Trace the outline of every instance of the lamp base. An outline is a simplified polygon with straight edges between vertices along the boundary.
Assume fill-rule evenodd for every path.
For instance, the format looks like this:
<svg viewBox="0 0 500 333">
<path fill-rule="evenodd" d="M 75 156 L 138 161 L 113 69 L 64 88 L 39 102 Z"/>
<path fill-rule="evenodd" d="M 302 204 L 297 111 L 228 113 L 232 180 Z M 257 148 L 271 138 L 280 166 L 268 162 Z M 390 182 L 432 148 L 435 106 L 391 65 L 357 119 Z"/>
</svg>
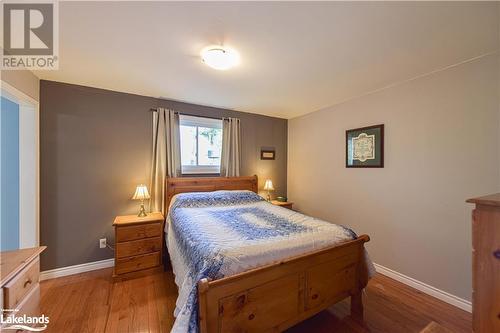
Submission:
<svg viewBox="0 0 500 333">
<path fill-rule="evenodd" d="M 144 205 L 145 204 L 141 203 L 140 211 L 138 215 L 136 216 L 141 217 L 146 217 L 147 215 L 146 211 L 145 210 Z"/>
</svg>

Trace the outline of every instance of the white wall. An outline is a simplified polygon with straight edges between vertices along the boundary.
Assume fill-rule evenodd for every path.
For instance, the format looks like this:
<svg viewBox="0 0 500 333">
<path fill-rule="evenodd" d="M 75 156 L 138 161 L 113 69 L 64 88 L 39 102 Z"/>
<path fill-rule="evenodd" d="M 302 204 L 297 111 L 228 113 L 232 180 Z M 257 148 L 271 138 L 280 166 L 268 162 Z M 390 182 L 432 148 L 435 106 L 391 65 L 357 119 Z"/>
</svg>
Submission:
<svg viewBox="0 0 500 333">
<path fill-rule="evenodd" d="M 326 220 L 351 226 L 360 234 L 367 233 L 371 238 L 368 248 L 373 260 L 377 263 L 465 299 L 471 299 L 471 226 L 470 219 L 471 205 L 465 203 L 466 198 L 497 192 L 500 188 L 500 166 L 499 60 L 496 54 L 442 71 L 294 119 L 289 120 L 288 195 L 300 211 Z M 385 123 L 385 169 L 345 169 L 345 129 Z"/>
<path fill-rule="evenodd" d="M 19 205 L 20 248 L 34 247 L 38 245 L 38 113 L 36 108 L 25 103 L 20 105 L 19 116 L 19 173 L 20 177 L 19 192 Z"/>
</svg>

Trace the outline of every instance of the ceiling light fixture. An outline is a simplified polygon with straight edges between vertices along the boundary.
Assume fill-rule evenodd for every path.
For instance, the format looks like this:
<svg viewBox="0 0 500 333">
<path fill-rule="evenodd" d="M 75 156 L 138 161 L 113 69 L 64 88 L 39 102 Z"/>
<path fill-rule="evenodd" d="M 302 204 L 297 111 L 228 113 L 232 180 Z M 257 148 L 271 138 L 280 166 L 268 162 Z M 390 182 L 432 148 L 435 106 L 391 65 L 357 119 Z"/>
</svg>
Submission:
<svg viewBox="0 0 500 333">
<path fill-rule="evenodd" d="M 211 46 L 202 50 L 201 55 L 202 61 L 206 64 L 212 68 L 219 70 L 227 70 L 239 64 L 239 57 L 238 53 L 234 50 L 230 48 L 219 46 Z"/>
</svg>

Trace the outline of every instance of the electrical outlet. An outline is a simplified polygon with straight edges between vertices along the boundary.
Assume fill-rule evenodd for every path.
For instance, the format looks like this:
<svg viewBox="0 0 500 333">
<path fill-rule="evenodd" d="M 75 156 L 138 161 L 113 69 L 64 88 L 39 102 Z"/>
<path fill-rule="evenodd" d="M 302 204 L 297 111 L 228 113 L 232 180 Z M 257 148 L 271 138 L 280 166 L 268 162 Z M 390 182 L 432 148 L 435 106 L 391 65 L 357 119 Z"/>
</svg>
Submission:
<svg viewBox="0 0 500 333">
<path fill-rule="evenodd" d="M 107 242 L 106 238 L 102 238 L 104 239 L 100 239 L 99 242 L 99 247 L 102 248 L 106 248 L 107 244 Z"/>
</svg>

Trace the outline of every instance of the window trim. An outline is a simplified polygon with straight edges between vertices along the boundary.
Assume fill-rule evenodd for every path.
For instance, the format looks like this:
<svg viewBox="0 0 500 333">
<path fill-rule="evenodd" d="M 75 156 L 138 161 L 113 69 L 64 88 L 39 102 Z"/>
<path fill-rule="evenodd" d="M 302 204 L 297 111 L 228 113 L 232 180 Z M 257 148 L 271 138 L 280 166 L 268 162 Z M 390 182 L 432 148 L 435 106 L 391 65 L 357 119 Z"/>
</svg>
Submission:
<svg viewBox="0 0 500 333">
<path fill-rule="evenodd" d="M 207 127 L 212 128 L 222 129 L 222 119 L 214 118 L 210 118 L 199 116 L 193 116 L 189 115 L 179 114 L 179 121 L 180 125 L 189 126 Z"/>
<path fill-rule="evenodd" d="M 223 125 L 223 120 L 216 118 L 210 118 L 199 116 L 195 116 L 179 114 L 179 126 L 188 126 L 197 127 L 197 136 L 198 134 L 198 127 L 212 128 L 221 129 L 222 131 Z M 220 165 L 182 165 L 182 158 L 181 160 L 181 174 L 185 175 L 208 174 L 212 175 L 215 174 L 220 174 Z M 199 154 L 198 151 L 198 139 L 196 142 L 197 147 L 196 148 L 197 154 L 196 158 L 198 163 Z M 181 151 L 182 149 L 182 142 L 181 144 Z"/>
<path fill-rule="evenodd" d="M 200 165 L 196 166 L 188 165 L 183 165 L 185 166 L 181 166 L 182 170 L 182 174 L 220 174 L 220 166 L 206 166 Z"/>
</svg>

